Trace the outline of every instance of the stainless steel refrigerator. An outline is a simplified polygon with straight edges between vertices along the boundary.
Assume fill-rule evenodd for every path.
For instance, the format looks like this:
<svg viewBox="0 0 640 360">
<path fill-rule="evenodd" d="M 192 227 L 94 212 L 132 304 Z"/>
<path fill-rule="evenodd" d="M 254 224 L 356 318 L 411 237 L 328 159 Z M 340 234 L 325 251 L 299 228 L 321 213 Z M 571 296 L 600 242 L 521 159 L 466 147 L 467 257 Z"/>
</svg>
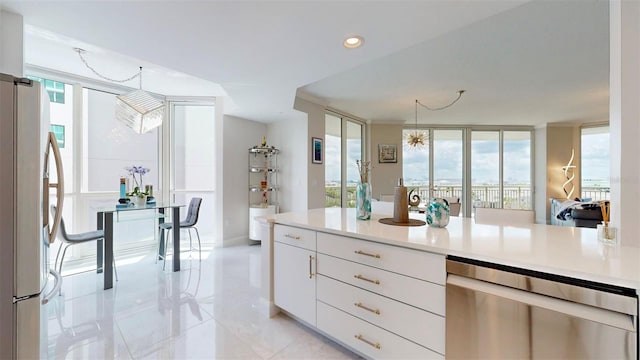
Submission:
<svg viewBox="0 0 640 360">
<path fill-rule="evenodd" d="M 49 220 L 49 188 L 55 188 L 58 209 L 62 209 L 63 191 L 63 175 L 58 147 L 54 134 L 49 132 L 49 100 L 46 92 L 40 83 L 0 73 L 0 358 L 29 359 L 42 358 L 46 353 L 46 335 L 46 316 L 41 315 L 43 307 L 57 292 L 62 282 L 60 276 L 49 267 L 49 246 L 54 240 L 60 218 Z M 52 181 L 48 180 L 51 173 Z"/>
</svg>

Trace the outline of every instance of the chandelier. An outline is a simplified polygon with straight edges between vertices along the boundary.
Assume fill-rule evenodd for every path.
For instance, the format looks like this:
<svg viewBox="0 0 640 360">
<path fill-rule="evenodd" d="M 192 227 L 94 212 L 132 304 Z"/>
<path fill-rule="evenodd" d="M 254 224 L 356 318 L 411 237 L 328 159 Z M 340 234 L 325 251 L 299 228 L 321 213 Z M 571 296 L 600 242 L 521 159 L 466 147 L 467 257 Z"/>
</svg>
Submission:
<svg viewBox="0 0 640 360">
<path fill-rule="evenodd" d="M 141 134 L 145 133 L 161 125 L 164 115 L 164 102 L 156 98 L 146 91 L 142 90 L 142 67 L 139 67 L 139 71 L 126 79 L 121 80 L 109 78 L 99 73 L 89 65 L 83 55 L 85 50 L 76 47 L 75 50 L 86 67 L 99 77 L 105 80 L 112 82 L 123 83 L 138 78 L 139 80 L 139 89 L 123 95 L 116 96 L 116 110 L 115 115 L 116 119 L 133 130 L 135 132 Z"/>
<path fill-rule="evenodd" d="M 418 128 L 418 105 L 419 105 L 431 111 L 436 111 L 443 110 L 450 107 L 458 101 L 461 97 L 465 90 L 458 90 L 458 94 L 457 98 L 450 103 L 444 106 L 436 108 L 433 108 L 421 103 L 416 98 L 415 103 L 415 115 L 414 130 L 409 132 L 406 137 L 407 144 L 409 147 L 409 149 L 422 149 L 428 144 L 429 138 L 428 132 L 424 130 Z"/>
</svg>

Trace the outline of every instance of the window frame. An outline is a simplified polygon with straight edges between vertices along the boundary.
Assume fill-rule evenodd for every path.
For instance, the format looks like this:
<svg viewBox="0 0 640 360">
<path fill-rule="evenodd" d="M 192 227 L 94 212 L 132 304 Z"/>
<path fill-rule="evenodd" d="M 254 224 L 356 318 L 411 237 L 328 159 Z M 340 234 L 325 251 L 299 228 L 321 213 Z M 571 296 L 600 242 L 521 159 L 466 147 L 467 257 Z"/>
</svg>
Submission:
<svg viewBox="0 0 640 360">
<path fill-rule="evenodd" d="M 584 197 L 584 172 L 583 143 L 583 132 L 585 129 L 604 128 L 608 128 L 609 140 L 609 145 L 611 142 L 611 133 L 610 126 L 609 122 L 599 122 L 597 123 L 584 124 L 580 126 L 580 146 L 580 157 L 579 161 L 580 167 L 579 166 L 580 186 L 580 198 Z M 609 187 L 608 196 L 602 199 L 591 199 L 594 200 L 610 200 L 611 182 L 611 174 L 609 170 Z M 609 169 L 611 165 L 611 155 L 609 152 Z"/>
<path fill-rule="evenodd" d="M 349 165 L 347 162 L 348 158 L 347 153 L 347 139 L 348 141 L 347 130 L 348 124 L 351 123 L 359 125 L 361 129 L 360 133 L 361 159 L 368 162 L 369 158 L 367 148 L 368 143 L 366 138 L 367 130 L 367 122 L 350 115 L 345 114 L 334 110 L 325 110 L 325 137 L 326 139 L 326 116 L 329 115 L 339 118 L 341 122 L 340 127 L 341 131 L 340 136 L 340 152 L 341 166 L 340 183 L 341 192 L 340 197 L 341 201 L 340 206 L 343 207 L 348 203 L 347 174 L 347 168 Z M 327 165 L 326 154 L 324 163 L 325 169 Z M 324 144 L 326 150 L 327 143 L 325 139 Z M 326 182 L 325 184 L 325 195 L 326 193 Z M 356 164 L 350 164 L 353 166 Z"/>
<path fill-rule="evenodd" d="M 416 126 L 419 129 L 425 131 L 429 134 L 429 139 L 432 139 L 434 130 L 463 130 L 463 159 L 462 190 L 464 206 L 462 209 L 462 216 L 471 217 L 473 211 L 472 196 L 472 177 L 471 166 L 472 156 L 471 152 L 472 134 L 473 131 L 495 131 L 499 132 L 499 195 L 500 208 L 504 208 L 504 132 L 526 131 L 530 133 L 531 144 L 530 155 L 530 177 L 531 209 L 535 209 L 535 196 L 534 192 L 535 170 L 535 128 L 532 126 L 516 126 L 472 125 L 453 125 L 424 124 Z M 433 182 L 434 170 L 434 150 L 433 141 L 429 141 L 429 172 L 430 186 Z M 403 142 L 405 141 L 404 132 L 417 129 L 415 125 L 407 125 L 403 127 Z"/>
</svg>

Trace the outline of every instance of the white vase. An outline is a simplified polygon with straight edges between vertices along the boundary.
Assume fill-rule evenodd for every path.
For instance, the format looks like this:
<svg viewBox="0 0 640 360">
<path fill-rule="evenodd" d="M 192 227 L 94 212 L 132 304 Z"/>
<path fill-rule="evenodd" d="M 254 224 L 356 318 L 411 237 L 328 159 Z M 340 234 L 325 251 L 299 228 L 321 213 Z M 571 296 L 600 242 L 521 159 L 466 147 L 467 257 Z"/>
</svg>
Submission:
<svg viewBox="0 0 640 360">
<path fill-rule="evenodd" d="M 146 202 L 147 198 L 146 195 L 142 197 L 136 196 L 132 196 L 131 199 L 132 203 L 137 207 L 142 207 L 146 206 Z"/>
</svg>

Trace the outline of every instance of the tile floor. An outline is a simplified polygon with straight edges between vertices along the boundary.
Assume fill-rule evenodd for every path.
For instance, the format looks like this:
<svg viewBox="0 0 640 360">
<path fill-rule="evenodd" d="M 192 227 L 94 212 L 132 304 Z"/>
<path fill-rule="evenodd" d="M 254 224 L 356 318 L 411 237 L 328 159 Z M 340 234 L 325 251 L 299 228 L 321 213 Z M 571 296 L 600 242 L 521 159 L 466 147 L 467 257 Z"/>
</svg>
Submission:
<svg viewBox="0 0 640 360">
<path fill-rule="evenodd" d="M 103 291 L 102 276 L 93 271 L 65 277 L 61 295 L 47 305 L 44 310 L 48 320 L 48 352 L 51 359 L 98 359 L 103 358 L 132 359 L 339 359 L 357 358 L 356 355 L 284 315 L 269 318 L 260 305 L 260 246 L 247 246 L 206 249 L 203 243 L 202 261 L 198 261 L 197 252 L 193 252 L 194 259 L 184 253 L 180 272 L 163 271 L 161 262 L 155 264 L 153 253 L 135 258 L 118 259 L 117 267 L 119 278 L 113 289 Z"/>
</svg>

